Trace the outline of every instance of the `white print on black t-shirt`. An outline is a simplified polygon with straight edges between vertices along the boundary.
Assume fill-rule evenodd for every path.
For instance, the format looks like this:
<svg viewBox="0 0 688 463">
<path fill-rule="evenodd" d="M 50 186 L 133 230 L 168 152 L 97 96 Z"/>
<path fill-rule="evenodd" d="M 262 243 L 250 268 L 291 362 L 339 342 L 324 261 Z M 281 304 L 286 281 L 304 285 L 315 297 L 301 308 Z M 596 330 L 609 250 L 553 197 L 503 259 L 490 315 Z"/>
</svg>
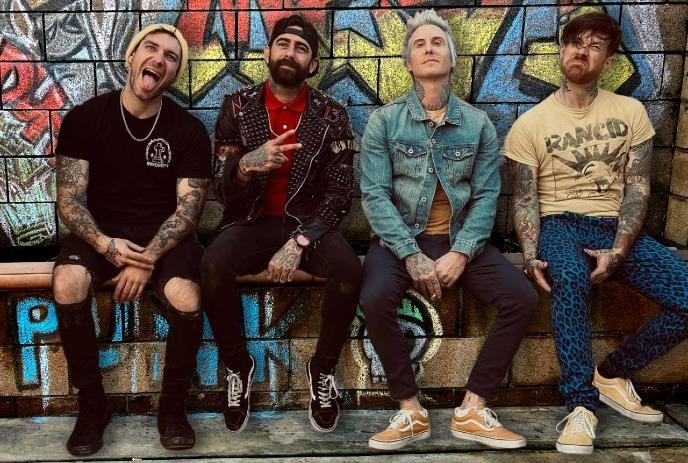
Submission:
<svg viewBox="0 0 688 463">
<path fill-rule="evenodd" d="M 146 156 L 147 166 L 152 167 L 166 168 L 169 167 L 172 157 L 172 152 L 169 144 L 164 138 L 156 138 L 149 141 L 146 148 Z"/>
<path fill-rule="evenodd" d="M 573 131 L 562 135 L 554 134 L 545 138 L 548 153 L 557 161 L 552 164 L 555 183 L 555 196 L 560 192 L 564 192 L 566 199 L 617 196 L 620 184 L 614 185 L 620 181 L 627 152 L 622 150 L 626 147 L 626 137 L 628 133 L 628 125 L 622 120 L 611 118 L 600 124 L 588 124 L 582 127 L 575 127 Z"/>
</svg>

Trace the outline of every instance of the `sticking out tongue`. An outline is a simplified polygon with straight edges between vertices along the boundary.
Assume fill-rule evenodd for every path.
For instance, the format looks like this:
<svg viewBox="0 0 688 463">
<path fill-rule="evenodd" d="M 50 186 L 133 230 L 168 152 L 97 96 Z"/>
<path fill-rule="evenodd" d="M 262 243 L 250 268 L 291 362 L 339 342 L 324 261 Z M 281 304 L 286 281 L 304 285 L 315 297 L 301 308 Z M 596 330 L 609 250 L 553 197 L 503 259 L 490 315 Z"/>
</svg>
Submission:
<svg viewBox="0 0 688 463">
<path fill-rule="evenodd" d="M 148 92 L 150 92 L 155 86 L 156 82 L 155 78 L 150 75 L 146 74 L 143 74 L 142 79 L 142 85 L 144 90 Z"/>
</svg>

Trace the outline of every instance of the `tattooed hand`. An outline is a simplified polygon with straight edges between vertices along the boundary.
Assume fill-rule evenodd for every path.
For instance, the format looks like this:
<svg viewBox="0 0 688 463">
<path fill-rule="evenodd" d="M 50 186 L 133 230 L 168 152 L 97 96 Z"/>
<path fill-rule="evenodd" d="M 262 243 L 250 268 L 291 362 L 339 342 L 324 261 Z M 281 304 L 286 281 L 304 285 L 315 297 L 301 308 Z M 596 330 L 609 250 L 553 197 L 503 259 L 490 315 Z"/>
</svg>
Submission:
<svg viewBox="0 0 688 463">
<path fill-rule="evenodd" d="M 462 275 L 469 260 L 468 255 L 458 252 L 450 251 L 435 261 L 435 271 L 442 287 L 452 287 L 460 277 Z"/>
<path fill-rule="evenodd" d="M 153 258 L 146 254 L 144 254 L 145 248 L 125 239 L 113 238 L 109 240 L 105 249 L 102 253 L 106 258 L 110 262 L 117 267 L 122 267 L 126 265 L 130 265 L 144 269 L 153 269 L 155 262 Z"/>
<path fill-rule="evenodd" d="M 298 267 L 301 259 L 302 250 L 297 244 L 294 239 L 289 239 L 285 245 L 273 256 L 269 263 L 267 271 L 268 279 L 274 282 L 284 283 L 292 281 L 294 273 Z"/>
<path fill-rule="evenodd" d="M 413 285 L 415 289 L 423 294 L 431 300 L 435 300 L 442 297 L 442 291 L 435 268 L 435 262 L 420 251 L 404 258 L 406 268 L 413 281 Z"/>
<path fill-rule="evenodd" d="M 546 273 L 548 266 L 547 262 L 534 258 L 525 258 L 523 266 L 523 270 L 526 276 L 547 292 L 551 292 L 551 287 L 547 280 Z"/>
<path fill-rule="evenodd" d="M 268 141 L 255 150 L 248 153 L 242 157 L 239 163 L 239 173 L 246 176 L 254 172 L 266 172 L 274 169 L 278 169 L 287 159 L 283 152 L 298 149 L 302 147 L 301 143 L 287 144 L 281 144 L 296 132 L 293 128 L 279 136 Z"/>
<path fill-rule="evenodd" d="M 591 274 L 590 277 L 591 284 L 595 285 L 600 283 L 609 277 L 614 274 L 614 273 L 625 259 L 623 255 L 613 249 L 594 250 L 584 249 L 584 252 L 589 256 L 597 260 L 597 265 Z"/>
</svg>

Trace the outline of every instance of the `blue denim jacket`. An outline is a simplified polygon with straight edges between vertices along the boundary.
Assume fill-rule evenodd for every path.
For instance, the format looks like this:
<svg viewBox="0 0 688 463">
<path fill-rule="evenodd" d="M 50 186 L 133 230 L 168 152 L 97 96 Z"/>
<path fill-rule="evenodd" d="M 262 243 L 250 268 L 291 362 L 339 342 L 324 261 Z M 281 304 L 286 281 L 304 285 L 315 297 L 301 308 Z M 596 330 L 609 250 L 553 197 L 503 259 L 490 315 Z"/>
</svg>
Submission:
<svg viewBox="0 0 688 463">
<path fill-rule="evenodd" d="M 363 208 L 374 233 L 379 237 L 381 244 L 392 250 L 399 259 L 420 251 L 414 238 L 425 230 L 438 180 L 444 188 L 450 201 L 452 213 L 450 227 L 451 250 L 463 253 L 472 258 L 482 251 L 493 227 L 500 187 L 498 139 L 494 127 L 486 114 L 461 100 L 452 91 L 444 121 L 437 125 L 428 118 L 414 89 L 404 96 L 376 110 L 370 117 L 362 140 L 361 157 L 361 184 Z"/>
</svg>

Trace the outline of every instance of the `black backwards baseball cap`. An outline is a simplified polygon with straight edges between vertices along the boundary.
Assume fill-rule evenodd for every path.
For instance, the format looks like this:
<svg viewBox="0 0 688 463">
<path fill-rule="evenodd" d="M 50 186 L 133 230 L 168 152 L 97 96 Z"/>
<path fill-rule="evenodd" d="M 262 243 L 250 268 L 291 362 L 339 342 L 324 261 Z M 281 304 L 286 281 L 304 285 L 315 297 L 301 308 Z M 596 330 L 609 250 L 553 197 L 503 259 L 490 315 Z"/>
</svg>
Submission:
<svg viewBox="0 0 688 463">
<path fill-rule="evenodd" d="M 303 17 L 297 14 L 282 18 L 276 22 L 271 34 L 268 46 L 272 46 L 273 43 L 280 35 L 288 33 L 296 35 L 302 38 L 308 43 L 312 53 L 313 58 L 318 58 L 319 40 L 318 33 L 314 26 Z M 316 69 L 307 76 L 312 77 L 318 73 L 319 63 Z"/>
</svg>

